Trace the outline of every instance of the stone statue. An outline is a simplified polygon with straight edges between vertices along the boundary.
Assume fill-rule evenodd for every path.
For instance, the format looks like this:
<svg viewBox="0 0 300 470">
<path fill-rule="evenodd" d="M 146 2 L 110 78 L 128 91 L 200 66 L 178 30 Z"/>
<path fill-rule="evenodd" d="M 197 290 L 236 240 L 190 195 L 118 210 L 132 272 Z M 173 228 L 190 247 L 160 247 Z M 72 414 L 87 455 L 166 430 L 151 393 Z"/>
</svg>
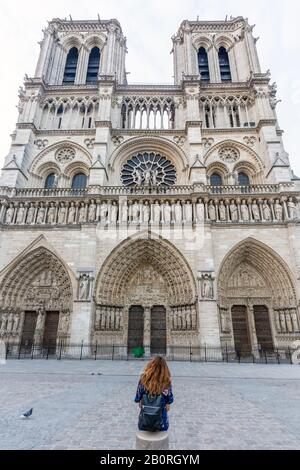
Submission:
<svg viewBox="0 0 300 470">
<path fill-rule="evenodd" d="M 84 203 L 83 202 L 80 204 L 79 213 L 79 220 L 78 218 L 79 223 L 83 223 L 86 222 L 86 208 Z"/>
<path fill-rule="evenodd" d="M 121 213 L 120 219 L 121 217 L 121 223 L 126 224 L 127 224 L 128 218 L 128 208 L 126 200 L 121 203 L 120 209 Z"/>
<path fill-rule="evenodd" d="M 215 206 L 212 201 L 210 201 L 208 207 L 208 211 L 209 219 L 212 221 L 216 221 L 216 210 Z"/>
<path fill-rule="evenodd" d="M 52 183 L 52 188 L 57 188 L 58 186 L 58 176 L 55 172 L 54 176 L 53 185 Z"/>
<path fill-rule="evenodd" d="M 226 208 L 223 201 L 220 201 L 219 208 L 219 215 L 220 221 L 226 221 L 227 217 L 226 216 Z"/>
<path fill-rule="evenodd" d="M 14 319 L 13 332 L 15 333 L 19 330 L 20 320 L 20 314 L 18 313 L 16 313 L 14 317 Z"/>
<path fill-rule="evenodd" d="M 205 299 L 213 299 L 213 293 L 212 278 L 211 280 L 208 276 L 204 276 L 203 280 L 202 281 L 202 297 Z"/>
<path fill-rule="evenodd" d="M 237 206 L 233 200 L 232 200 L 230 204 L 230 209 L 231 221 L 234 222 L 238 221 L 238 210 Z"/>
<path fill-rule="evenodd" d="M 27 224 L 31 224 L 34 223 L 35 208 L 33 203 L 30 203 L 30 206 L 27 213 L 27 217 L 26 220 Z"/>
<path fill-rule="evenodd" d="M 60 322 L 60 329 L 64 334 L 68 334 L 67 333 L 69 329 L 70 316 L 69 313 L 65 312 L 67 313 L 62 314 Z"/>
<path fill-rule="evenodd" d="M 82 274 L 79 280 L 79 300 L 88 300 L 89 296 L 90 286 L 90 279 L 88 275 L 86 274 Z"/>
<path fill-rule="evenodd" d="M 118 213 L 118 206 L 116 202 L 117 201 L 113 201 L 111 206 L 110 215 L 110 223 L 115 224 L 117 223 Z"/>
<path fill-rule="evenodd" d="M 5 222 L 5 223 L 9 224 L 12 223 L 14 212 L 14 208 L 13 203 L 10 203 L 10 204 L 6 211 Z"/>
<path fill-rule="evenodd" d="M 271 210 L 266 200 L 264 200 L 262 208 L 264 220 L 267 221 L 271 221 L 272 217 L 271 216 Z"/>
<path fill-rule="evenodd" d="M 153 208 L 153 222 L 159 224 L 160 220 L 161 209 L 159 203 L 160 202 L 156 200 L 154 205 Z"/>
<path fill-rule="evenodd" d="M 108 212 L 107 204 L 104 200 L 101 204 L 100 210 L 100 214 L 101 224 L 106 224 L 107 220 L 107 210 Z"/>
<path fill-rule="evenodd" d="M 145 169 L 147 170 L 144 170 L 143 174 L 144 182 L 145 186 L 147 186 L 151 185 L 151 170 L 149 169 Z"/>
<path fill-rule="evenodd" d="M 66 206 L 65 208 L 64 203 L 61 203 L 61 204 L 58 211 L 58 223 L 60 224 L 64 224 L 65 222 L 66 210 Z"/>
<path fill-rule="evenodd" d="M 246 204 L 245 200 L 243 200 L 241 206 L 241 217 L 243 221 L 249 221 L 249 210 Z"/>
<path fill-rule="evenodd" d="M 43 205 L 41 205 L 38 210 L 38 212 L 36 222 L 38 224 L 40 224 L 44 222 L 45 214 L 46 209 L 45 208 Z"/>
<path fill-rule="evenodd" d="M 157 177 L 158 173 L 157 169 L 156 169 L 152 171 L 152 185 L 155 186 L 157 185 Z"/>
<path fill-rule="evenodd" d="M 55 223 L 55 217 L 56 209 L 53 202 L 51 202 L 48 210 L 47 217 L 47 223 L 51 224 Z"/>
<path fill-rule="evenodd" d="M 295 202 L 294 204 L 293 199 L 294 198 L 290 197 L 287 203 L 288 211 L 290 220 L 295 220 L 297 217 L 297 212 Z"/>
<path fill-rule="evenodd" d="M 279 201 L 278 198 L 275 202 L 274 207 L 275 216 L 277 221 L 282 221 L 283 219 L 283 210 L 282 206 Z"/>
<path fill-rule="evenodd" d="M 260 221 L 260 213 L 259 208 L 257 204 L 256 200 L 253 200 L 252 207 L 252 213 L 254 221 L 256 222 Z"/>
<path fill-rule="evenodd" d="M 174 208 L 174 212 L 175 222 L 177 223 L 181 223 L 182 221 L 182 210 L 181 206 L 180 201 L 177 201 Z"/>
<path fill-rule="evenodd" d="M 134 201 L 134 203 L 131 208 L 132 218 L 132 222 L 138 223 L 139 219 L 140 210 L 139 205 L 137 201 Z"/>
<path fill-rule="evenodd" d="M 94 222 L 96 217 L 96 203 L 95 205 L 94 200 L 92 200 L 90 206 L 89 205 L 88 216 L 88 221 L 90 222 Z"/>
<path fill-rule="evenodd" d="M 198 223 L 204 221 L 204 205 L 201 199 L 199 199 L 196 205 L 196 219 Z"/>
<path fill-rule="evenodd" d="M 293 331 L 293 327 L 291 317 L 289 313 L 286 314 L 286 319 L 287 329 L 289 333 L 292 333 Z"/>
<path fill-rule="evenodd" d="M 75 209 L 74 202 L 71 202 L 71 204 L 68 211 L 67 223 L 69 224 L 73 224 L 75 221 L 76 207 Z"/>
<path fill-rule="evenodd" d="M 192 206 L 191 202 L 189 200 L 185 202 L 184 209 L 184 213 L 185 217 L 184 218 L 186 223 L 192 223 L 193 219 L 193 215 Z"/>
<path fill-rule="evenodd" d="M 281 330 L 282 332 L 286 332 L 286 327 L 285 314 L 281 312 L 280 314 L 280 318 Z"/>
<path fill-rule="evenodd" d="M 291 315 L 291 317 L 293 325 L 293 331 L 295 332 L 299 332 L 299 324 L 298 322 L 297 315 L 294 311 Z"/>
<path fill-rule="evenodd" d="M 14 319 L 14 315 L 15 314 L 11 313 L 8 315 L 7 328 L 7 332 L 12 332 L 13 328 Z"/>
<path fill-rule="evenodd" d="M 24 222 L 24 218 L 25 210 L 23 203 L 20 203 L 20 205 L 18 209 L 17 214 L 16 223 L 18 224 L 22 224 Z"/>
<path fill-rule="evenodd" d="M 142 185 L 143 177 L 141 170 L 137 169 L 136 168 L 134 173 L 136 178 L 136 184 L 140 186 Z"/>
<path fill-rule="evenodd" d="M 150 206 L 148 201 L 145 201 L 142 206 L 142 222 L 144 223 L 148 223 L 150 219 Z"/>
<path fill-rule="evenodd" d="M 168 200 L 163 205 L 163 217 L 164 223 L 169 224 L 171 223 L 171 207 Z"/>
</svg>

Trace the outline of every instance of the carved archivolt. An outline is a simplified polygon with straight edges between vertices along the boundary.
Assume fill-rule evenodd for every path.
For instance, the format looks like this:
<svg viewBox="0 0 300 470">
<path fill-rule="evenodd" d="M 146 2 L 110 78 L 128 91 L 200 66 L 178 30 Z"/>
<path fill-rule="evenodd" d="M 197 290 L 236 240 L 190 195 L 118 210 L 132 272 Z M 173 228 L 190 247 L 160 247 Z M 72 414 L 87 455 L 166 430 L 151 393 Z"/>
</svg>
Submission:
<svg viewBox="0 0 300 470">
<path fill-rule="evenodd" d="M 286 263 L 271 248 L 256 240 L 251 238 L 242 242 L 232 249 L 225 258 L 221 265 L 218 278 L 218 292 L 220 300 L 220 305 L 225 306 L 228 304 L 230 297 L 246 297 L 244 298 L 258 297 L 271 298 L 274 308 L 287 307 L 295 307 L 297 302 L 295 292 L 292 276 Z"/>
<path fill-rule="evenodd" d="M 112 305 L 123 305 L 126 299 L 129 280 L 144 266 L 152 266 L 155 271 L 163 278 L 169 299 L 170 305 L 181 305 L 190 304 L 195 301 L 196 292 L 194 279 L 189 267 L 184 259 L 174 246 L 165 241 L 153 239 L 136 239 L 124 242 L 111 253 L 105 262 L 97 278 L 95 290 L 95 299 L 97 304 Z"/>
<path fill-rule="evenodd" d="M 39 247 L 23 257 L 22 259 L 18 260 L 4 278 L 0 286 L 0 300 L 2 308 L 13 308 L 17 310 L 31 309 L 35 310 L 39 308 L 63 310 L 70 309 L 72 300 L 72 287 L 70 278 L 65 268 L 60 260 L 52 253 L 44 247 Z"/>
</svg>

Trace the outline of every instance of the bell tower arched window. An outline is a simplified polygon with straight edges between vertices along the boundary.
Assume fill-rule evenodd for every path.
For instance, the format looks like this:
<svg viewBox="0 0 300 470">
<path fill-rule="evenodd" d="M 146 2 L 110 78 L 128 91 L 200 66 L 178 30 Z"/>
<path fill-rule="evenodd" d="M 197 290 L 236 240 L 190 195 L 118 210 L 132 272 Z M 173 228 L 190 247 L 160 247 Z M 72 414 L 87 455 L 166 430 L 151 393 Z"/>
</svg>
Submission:
<svg viewBox="0 0 300 470">
<path fill-rule="evenodd" d="M 54 187 L 55 177 L 55 173 L 50 173 L 46 178 L 44 187 L 46 188 L 44 189 L 50 189 Z"/>
<path fill-rule="evenodd" d="M 75 46 L 69 50 L 66 61 L 65 69 L 64 71 L 63 84 L 73 84 L 75 81 L 76 72 L 78 59 L 78 50 Z"/>
<path fill-rule="evenodd" d="M 222 186 L 222 178 L 219 173 L 214 172 L 210 177 L 210 185 L 215 186 Z"/>
<path fill-rule="evenodd" d="M 198 51 L 198 66 L 199 72 L 201 79 L 201 81 L 208 82 L 210 81 L 208 58 L 207 53 L 204 47 L 200 47 Z"/>
<path fill-rule="evenodd" d="M 231 80 L 231 74 L 228 53 L 224 47 L 220 47 L 218 54 L 219 59 L 219 63 L 221 79 L 222 82 L 230 82 Z"/>
<path fill-rule="evenodd" d="M 87 178 L 85 174 L 83 173 L 78 173 L 74 175 L 72 182 L 72 189 L 84 189 L 86 186 L 87 182 Z"/>
<path fill-rule="evenodd" d="M 243 186 L 247 186 L 251 184 L 250 183 L 249 177 L 246 173 L 241 171 L 241 172 L 238 173 L 238 179 L 239 185 Z"/>
<path fill-rule="evenodd" d="M 94 47 L 91 51 L 89 55 L 88 67 L 87 70 L 86 83 L 93 83 L 97 82 L 98 75 L 100 63 L 100 51 L 98 47 Z"/>
</svg>

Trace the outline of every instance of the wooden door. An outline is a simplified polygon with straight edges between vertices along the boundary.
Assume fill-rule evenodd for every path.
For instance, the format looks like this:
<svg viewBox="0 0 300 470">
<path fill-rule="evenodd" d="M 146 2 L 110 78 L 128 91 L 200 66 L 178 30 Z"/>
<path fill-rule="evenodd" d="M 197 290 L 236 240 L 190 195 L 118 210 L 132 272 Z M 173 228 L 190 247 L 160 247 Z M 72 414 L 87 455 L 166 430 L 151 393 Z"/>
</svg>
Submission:
<svg viewBox="0 0 300 470">
<path fill-rule="evenodd" d="M 235 349 L 241 353 L 241 356 L 251 352 L 251 346 L 248 327 L 247 312 L 247 306 L 239 306 L 233 306 L 231 310 L 232 317 L 233 331 L 234 337 Z"/>
<path fill-rule="evenodd" d="M 151 339 L 150 348 L 151 354 L 159 354 L 166 355 L 166 310 L 164 306 L 154 306 L 151 310 Z"/>
<path fill-rule="evenodd" d="M 128 334 L 128 352 L 132 354 L 132 350 L 136 348 L 143 347 L 144 327 L 144 311 L 143 307 L 139 306 L 131 306 L 129 310 Z"/>
<path fill-rule="evenodd" d="M 29 312 L 25 312 L 25 315 L 23 329 L 22 335 L 21 344 L 22 349 L 31 350 L 31 348 L 33 344 L 35 328 L 36 328 L 37 316 L 37 312 L 33 311 L 27 311 Z"/>
<path fill-rule="evenodd" d="M 57 336 L 59 317 L 59 312 L 46 312 L 45 324 L 44 331 L 43 342 L 43 346 L 48 349 L 48 353 L 51 354 L 55 354 L 56 350 Z"/>
<path fill-rule="evenodd" d="M 254 306 L 253 310 L 254 312 L 254 316 L 256 331 L 257 339 L 258 343 L 263 350 L 272 350 L 274 346 L 273 344 L 272 333 L 270 323 L 268 308 L 262 305 L 260 306 Z"/>
</svg>

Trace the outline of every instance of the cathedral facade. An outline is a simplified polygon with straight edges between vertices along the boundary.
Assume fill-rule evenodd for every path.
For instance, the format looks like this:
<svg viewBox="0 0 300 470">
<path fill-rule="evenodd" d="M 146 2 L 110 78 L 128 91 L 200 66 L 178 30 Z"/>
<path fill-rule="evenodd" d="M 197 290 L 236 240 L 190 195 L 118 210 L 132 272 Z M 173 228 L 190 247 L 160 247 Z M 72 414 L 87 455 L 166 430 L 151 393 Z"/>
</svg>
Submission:
<svg viewBox="0 0 300 470">
<path fill-rule="evenodd" d="M 6 157 L 1 177 L 0 241 L 0 337 L 7 342 L 22 345 L 87 344 L 117 345 L 130 352 L 136 347 L 144 347 L 146 354 L 167 354 L 172 346 L 194 346 L 229 347 L 254 353 L 261 349 L 288 348 L 300 337 L 300 181 L 291 170 L 276 114 L 276 84 L 271 82 L 270 73 L 261 71 L 251 25 L 242 16 L 225 21 L 183 21 L 173 38 L 174 83 L 169 85 L 136 85 L 127 83 L 125 65 L 126 39 L 117 20 L 80 21 L 53 19 L 45 29 L 34 77 L 25 76 L 24 86 L 19 89 L 19 116 L 9 153 Z"/>
</svg>

